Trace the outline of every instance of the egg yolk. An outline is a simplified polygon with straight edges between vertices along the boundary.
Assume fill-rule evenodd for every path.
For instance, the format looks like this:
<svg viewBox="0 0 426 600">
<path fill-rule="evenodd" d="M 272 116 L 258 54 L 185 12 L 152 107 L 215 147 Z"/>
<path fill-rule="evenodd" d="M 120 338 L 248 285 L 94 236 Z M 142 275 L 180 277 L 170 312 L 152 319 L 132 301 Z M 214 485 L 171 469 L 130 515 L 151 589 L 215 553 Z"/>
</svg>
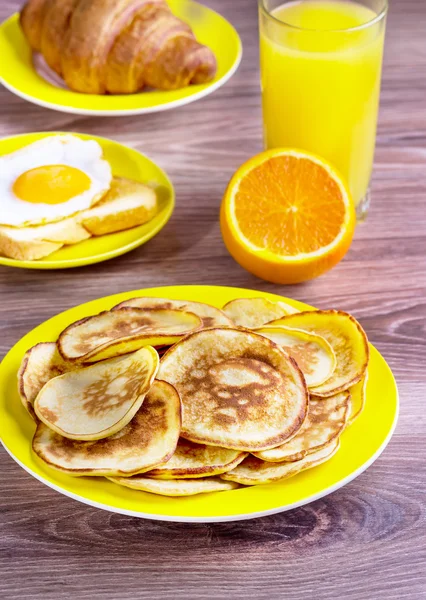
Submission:
<svg viewBox="0 0 426 600">
<path fill-rule="evenodd" d="M 88 175 L 79 169 L 65 165 L 48 165 L 46 166 L 38 167 L 22 173 L 15 181 L 13 187 L 14 194 L 21 200 L 32 203 L 38 203 L 54 205 L 66 202 L 75 197 L 90 189 L 91 181 Z"/>
</svg>

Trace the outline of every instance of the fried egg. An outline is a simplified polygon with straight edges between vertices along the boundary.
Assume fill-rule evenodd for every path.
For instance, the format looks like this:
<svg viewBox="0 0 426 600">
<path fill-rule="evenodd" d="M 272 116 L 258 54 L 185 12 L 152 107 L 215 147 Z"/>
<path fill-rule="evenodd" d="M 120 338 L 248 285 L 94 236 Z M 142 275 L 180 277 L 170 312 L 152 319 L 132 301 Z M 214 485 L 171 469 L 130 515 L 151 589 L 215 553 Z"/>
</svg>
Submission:
<svg viewBox="0 0 426 600">
<path fill-rule="evenodd" d="M 72 135 L 56 135 L 45 138 L 7 155 L 0 157 L 0 224 L 18 227 L 42 224 L 57 221 L 91 207 L 108 191 L 112 180 L 111 166 L 104 158 L 101 146 L 94 140 L 85 140 Z"/>
</svg>

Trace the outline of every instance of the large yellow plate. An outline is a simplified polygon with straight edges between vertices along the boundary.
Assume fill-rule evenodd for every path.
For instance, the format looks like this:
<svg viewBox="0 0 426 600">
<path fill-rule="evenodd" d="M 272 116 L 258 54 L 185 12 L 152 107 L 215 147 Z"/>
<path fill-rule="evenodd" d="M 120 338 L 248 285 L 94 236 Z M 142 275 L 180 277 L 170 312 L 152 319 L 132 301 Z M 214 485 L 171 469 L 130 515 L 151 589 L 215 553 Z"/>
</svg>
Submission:
<svg viewBox="0 0 426 600">
<path fill-rule="evenodd" d="M 359 419 L 342 435 L 340 450 L 330 461 L 282 482 L 184 498 L 167 498 L 118 486 L 103 478 L 71 477 L 52 470 L 36 459 L 31 452 L 31 439 L 35 428 L 34 423 L 23 407 L 16 391 L 16 374 L 25 351 L 38 341 L 54 341 L 61 330 L 73 321 L 109 308 L 121 301 L 139 295 L 160 296 L 169 298 L 208 302 L 219 307 L 236 297 L 256 297 L 263 296 L 272 300 L 284 300 L 279 296 L 243 289 L 207 286 L 180 286 L 176 287 L 153 288 L 120 294 L 99 299 L 64 312 L 43 323 L 25 336 L 13 347 L 0 366 L 0 438 L 7 451 L 25 470 L 47 485 L 63 494 L 90 505 L 119 513 L 167 521 L 206 522 L 247 519 L 285 511 L 308 503 L 331 493 L 357 477 L 377 459 L 388 443 L 395 428 L 398 412 L 398 395 L 395 381 L 389 367 L 376 349 L 371 347 L 366 407 Z M 284 297 L 285 302 L 302 309 L 312 308 Z"/>
<path fill-rule="evenodd" d="M 65 247 L 40 260 L 26 261 L 12 259 L 0 256 L 0 264 L 16 267 L 36 269 L 53 269 L 77 267 L 103 261 L 123 254 L 147 242 L 163 228 L 169 219 L 173 211 L 175 199 L 174 188 L 166 173 L 155 163 L 147 157 L 135 150 L 112 140 L 91 135 L 72 133 L 83 139 L 95 139 L 103 149 L 105 157 L 111 165 L 113 174 L 117 176 L 125 177 L 153 185 L 156 189 L 159 200 L 159 212 L 154 218 L 146 224 L 117 233 L 91 238 L 81 243 Z M 0 156 L 7 154 L 36 141 L 57 134 L 57 133 L 30 133 L 7 138 L 0 140 Z"/>
<path fill-rule="evenodd" d="M 218 69 L 215 79 L 208 84 L 189 86 L 180 90 L 166 91 L 153 91 L 127 95 L 88 95 L 74 92 L 55 83 L 55 75 L 49 80 L 39 74 L 34 67 L 31 50 L 20 28 L 17 13 L 0 25 L 0 81 L 12 92 L 30 102 L 49 108 L 68 113 L 107 116 L 133 115 L 159 111 L 187 104 L 211 93 L 228 81 L 238 67 L 242 54 L 242 45 L 237 32 L 227 20 L 209 8 L 189 0 L 168 0 L 172 10 L 178 17 L 190 24 L 198 40 L 211 48 L 217 59 Z"/>
</svg>

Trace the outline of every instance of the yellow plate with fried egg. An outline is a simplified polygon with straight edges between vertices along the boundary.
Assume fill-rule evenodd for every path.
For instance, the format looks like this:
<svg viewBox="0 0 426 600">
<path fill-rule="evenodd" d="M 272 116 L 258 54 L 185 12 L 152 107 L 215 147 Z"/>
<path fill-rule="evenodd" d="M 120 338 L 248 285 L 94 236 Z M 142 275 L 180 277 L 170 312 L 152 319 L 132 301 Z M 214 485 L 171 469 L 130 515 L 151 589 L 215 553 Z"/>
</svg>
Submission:
<svg viewBox="0 0 426 600">
<path fill-rule="evenodd" d="M 333 492 L 350 482 L 368 468 L 380 455 L 391 438 L 398 417 L 398 392 L 391 370 L 377 350 L 371 345 L 364 408 L 356 419 L 340 436 L 340 450 L 329 460 L 319 465 L 321 461 L 332 453 L 336 439 L 331 433 L 309 441 L 309 449 L 322 454 L 300 458 L 300 463 L 292 465 L 299 474 L 278 482 L 239 488 L 234 483 L 220 493 L 216 490 L 224 489 L 215 478 L 207 494 L 205 487 L 209 483 L 202 479 L 176 481 L 152 479 L 132 481 L 136 489 L 119 486 L 106 479 L 98 478 L 95 485 L 92 479 L 85 477 L 74 477 L 50 468 L 31 453 L 31 442 L 37 425 L 22 403 L 17 390 L 17 373 L 27 350 L 40 341 L 51 342 L 70 324 L 101 311 L 109 310 L 118 304 L 139 296 L 210 304 L 219 309 L 232 300 L 239 298 L 264 298 L 273 302 L 284 301 L 300 311 L 313 310 L 308 306 L 296 301 L 257 291 L 215 286 L 176 286 L 132 291 L 94 300 L 57 315 L 31 331 L 15 345 L 0 365 L 0 440 L 13 459 L 36 478 L 60 493 L 92 506 L 118 513 L 167 521 L 190 522 L 228 521 L 253 518 L 296 508 Z M 195 495 L 184 497 L 158 496 L 139 489 L 140 484 L 147 490 L 179 496 L 190 493 Z M 267 480 L 276 478 L 276 472 L 264 473 Z M 318 465 L 307 471 L 302 469 L 311 465 L 312 460 Z M 237 471 L 245 471 L 247 463 Z M 278 463 L 272 463 L 274 472 Z M 387 469 L 385 460 L 381 468 Z"/>
<path fill-rule="evenodd" d="M 166 174 L 158 165 L 136 150 L 109 139 L 84 134 L 52 133 L 31 133 L 7 138 L 0 140 L 0 205 L 7 216 L 2 225 L 14 228 L 25 244 L 25 233 L 28 227 L 39 226 L 52 228 L 52 237 L 59 224 L 65 226 L 74 213 L 96 207 L 99 199 L 111 186 L 112 178 L 123 178 L 143 183 L 155 190 L 158 206 L 156 215 L 145 224 L 114 233 L 89 237 L 71 245 L 65 245 L 43 258 L 35 260 L 21 260 L 0 256 L 0 264 L 17 267 L 36 269 L 56 269 L 83 266 L 114 258 L 136 248 L 149 240 L 163 228 L 173 212 L 175 197 L 173 185 Z M 50 186 L 50 181 L 56 177 L 68 182 L 66 186 Z M 70 229 L 70 237 L 80 233 Z M 38 202 L 42 195 L 43 203 Z"/>
</svg>

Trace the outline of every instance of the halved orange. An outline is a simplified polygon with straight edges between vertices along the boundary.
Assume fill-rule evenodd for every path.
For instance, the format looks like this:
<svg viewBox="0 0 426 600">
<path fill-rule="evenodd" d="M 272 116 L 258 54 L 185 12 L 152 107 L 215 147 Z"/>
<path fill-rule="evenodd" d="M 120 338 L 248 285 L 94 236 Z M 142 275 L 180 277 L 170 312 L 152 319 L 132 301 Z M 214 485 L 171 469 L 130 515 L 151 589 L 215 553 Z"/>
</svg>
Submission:
<svg viewBox="0 0 426 600">
<path fill-rule="evenodd" d="M 303 151 L 286 149 L 273 149 L 255 156 L 240 167 L 231 180 L 225 193 L 221 209 L 221 226 L 223 238 L 228 251 L 241 266 L 259 277 L 275 283 L 296 283 L 317 277 L 337 264 L 347 252 L 352 240 L 356 222 L 355 209 L 347 184 L 332 166 L 319 157 Z"/>
</svg>

